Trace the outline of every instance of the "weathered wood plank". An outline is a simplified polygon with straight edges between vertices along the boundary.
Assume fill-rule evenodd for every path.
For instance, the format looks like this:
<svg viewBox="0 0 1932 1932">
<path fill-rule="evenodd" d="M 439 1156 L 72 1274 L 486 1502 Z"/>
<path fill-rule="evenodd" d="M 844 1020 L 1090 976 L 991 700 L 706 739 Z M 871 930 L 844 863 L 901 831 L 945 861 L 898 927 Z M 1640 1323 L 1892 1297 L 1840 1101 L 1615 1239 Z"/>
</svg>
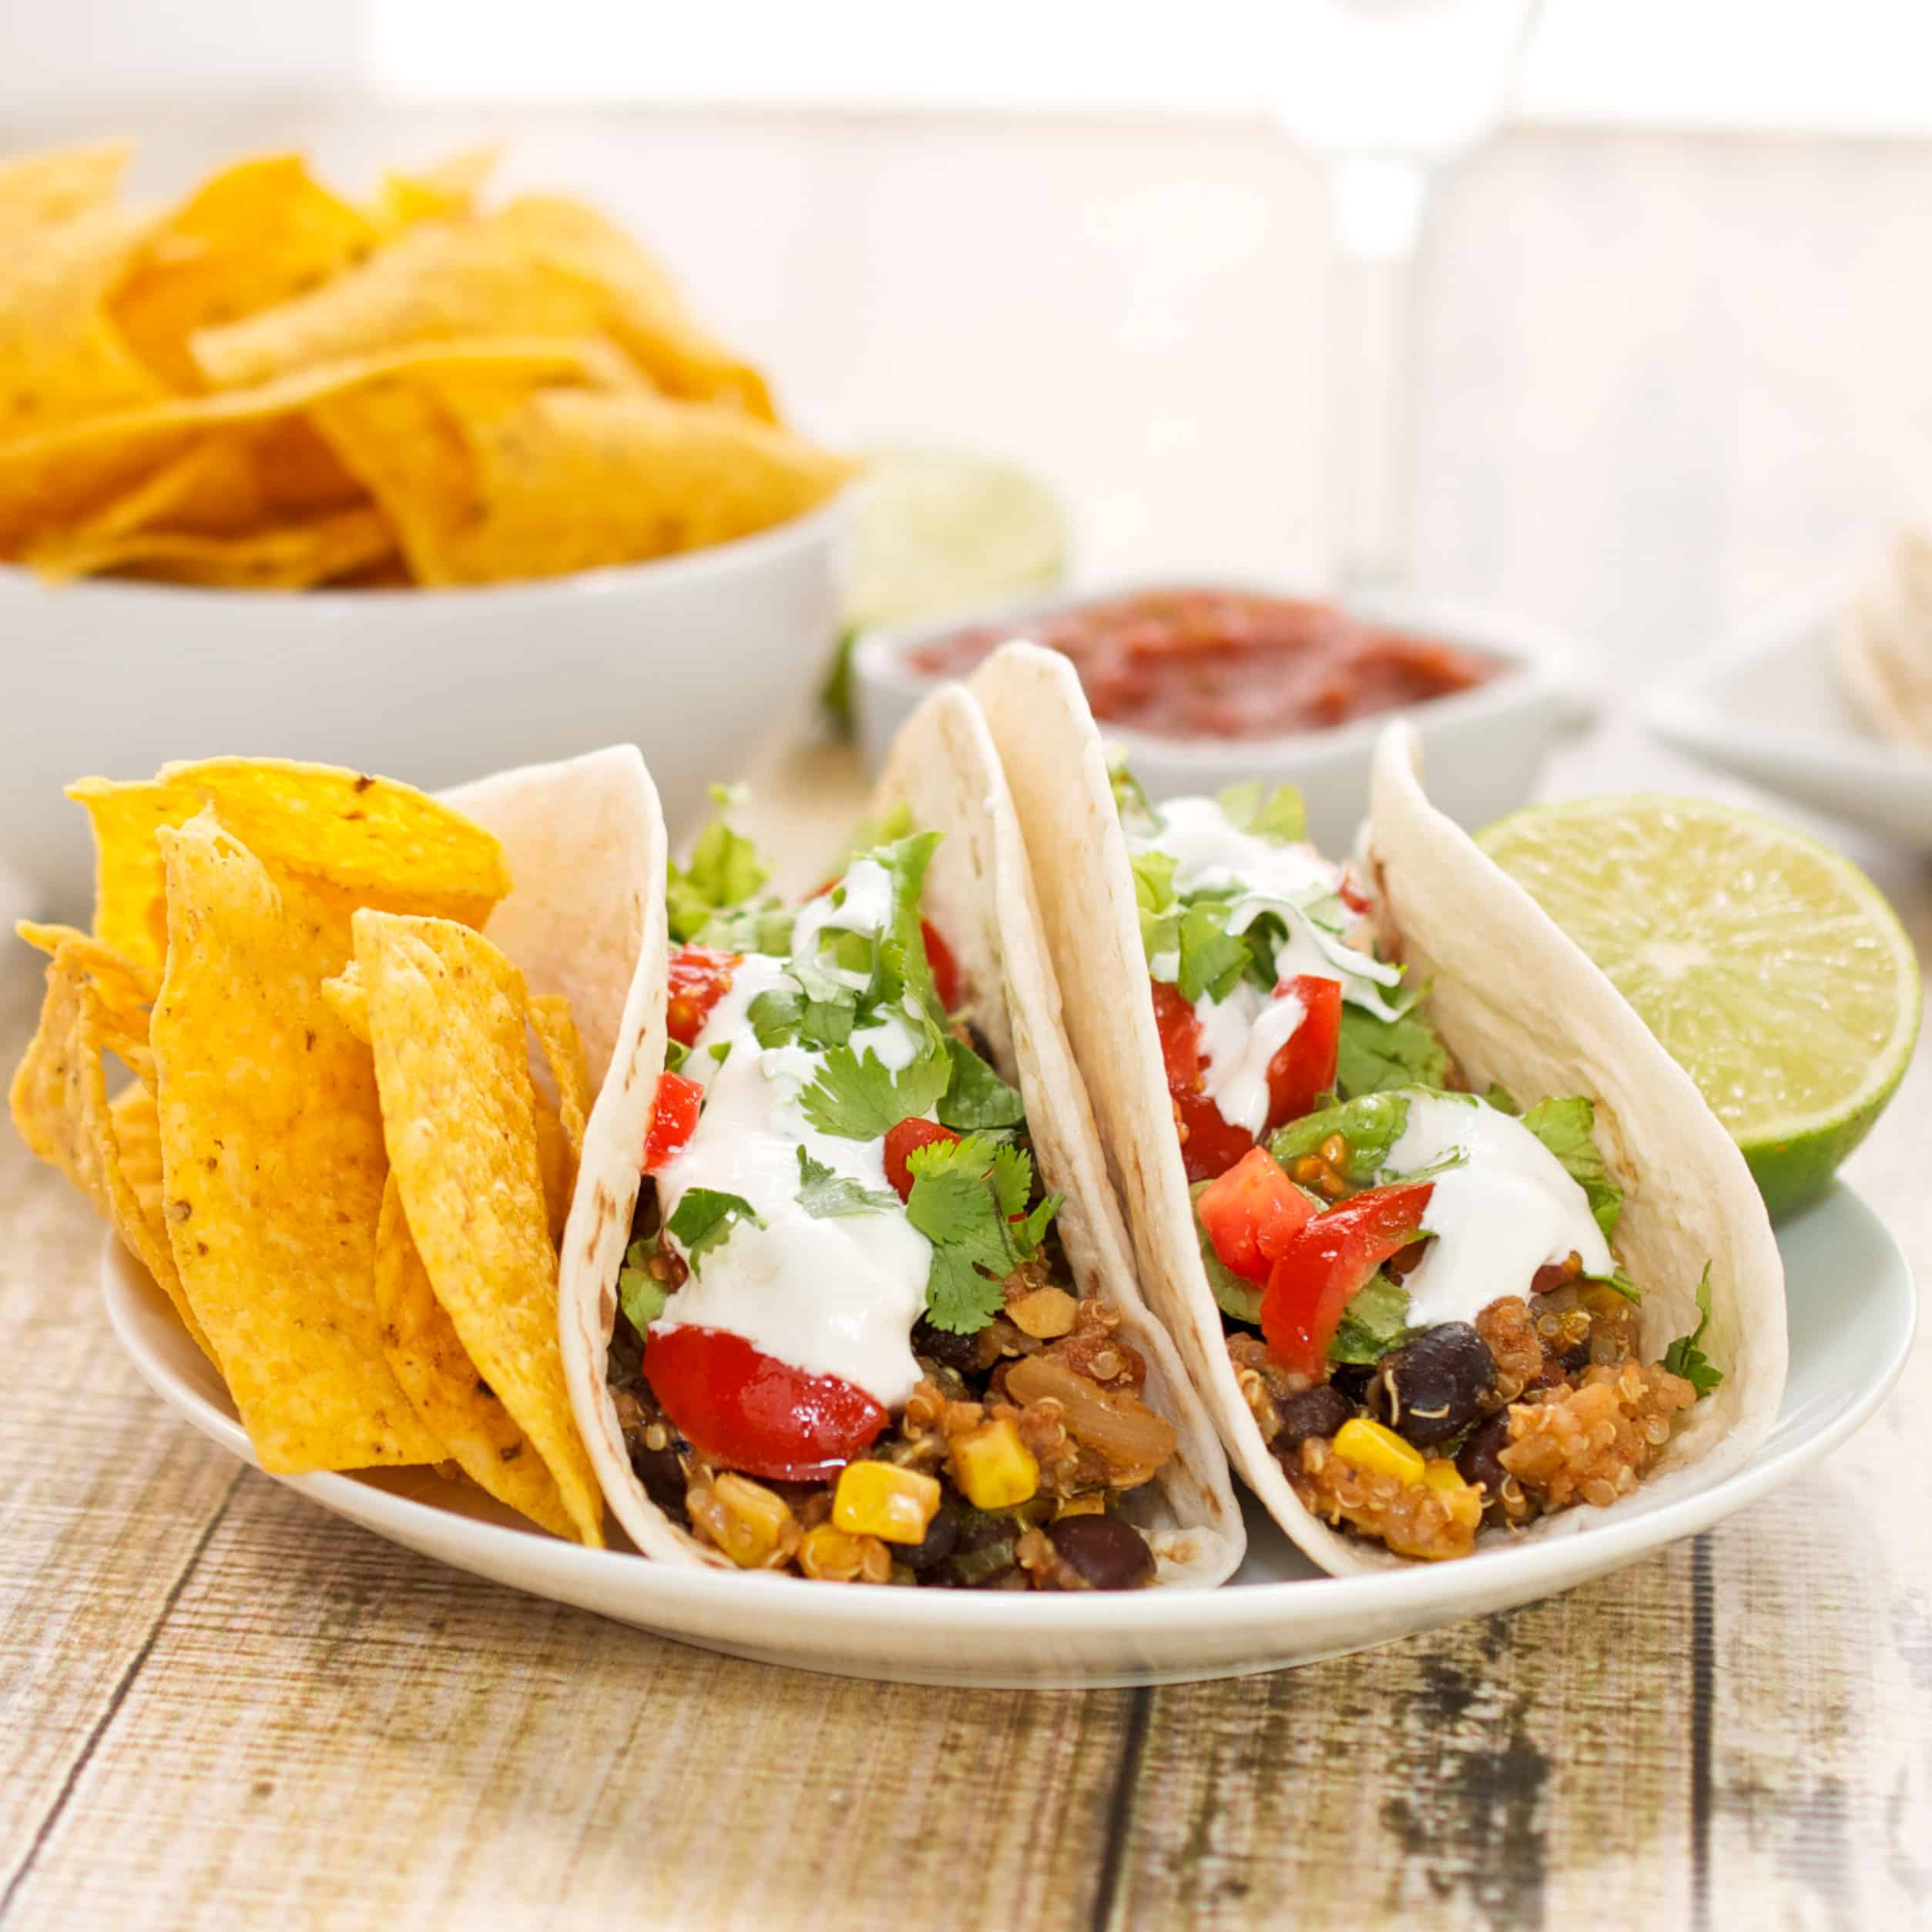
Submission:
<svg viewBox="0 0 1932 1932">
<path fill-rule="evenodd" d="M 292 1493 L 250 1474 L 21 1890 L 12 1925 L 163 1923 L 186 1932 L 268 1919 L 298 1927 L 599 1923 L 750 1927 L 797 1920 L 895 1928 L 941 1910 L 950 1924 L 1078 1926 L 1088 1919 L 1130 1694 L 949 1692 L 844 1682 L 713 1658 L 443 1569 L 322 1516 Z"/>
<path fill-rule="evenodd" d="M 236 1480 L 236 1465 L 169 1418 L 144 1389 L 107 1332 L 96 1286 L 103 1226 L 59 1176 L 30 1159 L 8 1126 L 0 1139 L 0 1360 L 7 1364 L 0 1415 L 0 1898 L 62 1798 L 65 1779 L 121 1693 L 203 1534 Z M 32 1029 L 41 977 L 24 952 L 0 965 L 0 1061 L 9 1073 Z"/>
</svg>

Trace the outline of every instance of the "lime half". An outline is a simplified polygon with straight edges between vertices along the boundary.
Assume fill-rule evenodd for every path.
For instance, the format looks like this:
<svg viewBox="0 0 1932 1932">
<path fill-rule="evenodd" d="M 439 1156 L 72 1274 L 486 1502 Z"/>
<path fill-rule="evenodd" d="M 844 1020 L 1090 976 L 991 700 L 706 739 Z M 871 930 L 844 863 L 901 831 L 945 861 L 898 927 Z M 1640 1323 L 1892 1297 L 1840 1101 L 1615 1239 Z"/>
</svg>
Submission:
<svg viewBox="0 0 1932 1932">
<path fill-rule="evenodd" d="M 1912 944 L 1886 899 L 1853 864 L 1813 840 L 1758 816 L 1707 801 L 1642 795 L 1593 798 L 1527 808 L 1487 830 L 1478 840 L 1605 972 L 1688 1073 L 1739 1142 L 1773 1216 L 1785 1215 L 1813 1197 L 1865 1135 L 1890 1098 L 1911 1057 L 1922 1010 L 1920 977 Z"/>
</svg>

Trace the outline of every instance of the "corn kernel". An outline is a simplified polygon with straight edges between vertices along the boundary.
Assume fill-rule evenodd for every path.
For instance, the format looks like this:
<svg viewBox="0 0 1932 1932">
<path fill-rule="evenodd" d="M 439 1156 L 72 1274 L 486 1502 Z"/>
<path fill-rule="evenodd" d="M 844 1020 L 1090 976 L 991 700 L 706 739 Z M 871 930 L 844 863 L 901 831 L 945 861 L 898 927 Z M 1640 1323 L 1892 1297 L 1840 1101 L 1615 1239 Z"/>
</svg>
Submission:
<svg viewBox="0 0 1932 1932">
<path fill-rule="evenodd" d="M 1055 1340 L 1070 1333 L 1075 1324 L 1078 1305 L 1074 1297 L 1060 1288 L 1048 1286 L 1031 1292 L 1008 1304 L 1004 1312 L 1025 1334 L 1038 1340 Z"/>
<path fill-rule="evenodd" d="M 950 1466 L 956 1485 L 974 1507 L 988 1511 L 1011 1507 L 1030 1499 L 1038 1491 L 1038 1462 L 1021 1441 L 1012 1421 L 1005 1417 L 984 1421 L 972 1430 L 952 1439 L 949 1447 Z"/>
<path fill-rule="evenodd" d="M 891 1562 L 883 1544 L 875 1538 L 850 1535 L 826 1522 L 806 1532 L 800 1544 L 797 1558 L 801 1572 L 810 1579 L 841 1582 L 880 1582 L 891 1575 Z"/>
<path fill-rule="evenodd" d="M 1437 1457 L 1427 1461 L 1421 1480 L 1428 1488 L 1439 1494 L 1448 1505 L 1453 1520 L 1473 1530 L 1481 1521 L 1484 1500 L 1475 1488 L 1464 1481 L 1453 1461 Z"/>
<path fill-rule="evenodd" d="M 881 1461 L 859 1461 L 847 1464 L 839 1477 L 833 1503 L 831 1521 L 837 1529 L 854 1536 L 874 1536 L 891 1543 L 914 1545 L 923 1541 L 941 1504 L 940 1482 L 930 1475 Z"/>
<path fill-rule="evenodd" d="M 797 1524 L 787 1503 L 773 1491 L 733 1472 L 719 1474 L 710 1486 L 701 1524 L 719 1547 L 740 1568 L 763 1568 L 787 1559 L 797 1541 Z"/>
<path fill-rule="evenodd" d="M 1426 1462 L 1422 1454 L 1392 1430 L 1374 1420 L 1357 1417 L 1343 1424 L 1333 1438 L 1333 1452 L 1347 1464 L 1367 1473 L 1392 1477 L 1406 1484 L 1414 1484 L 1424 1480 Z"/>
</svg>

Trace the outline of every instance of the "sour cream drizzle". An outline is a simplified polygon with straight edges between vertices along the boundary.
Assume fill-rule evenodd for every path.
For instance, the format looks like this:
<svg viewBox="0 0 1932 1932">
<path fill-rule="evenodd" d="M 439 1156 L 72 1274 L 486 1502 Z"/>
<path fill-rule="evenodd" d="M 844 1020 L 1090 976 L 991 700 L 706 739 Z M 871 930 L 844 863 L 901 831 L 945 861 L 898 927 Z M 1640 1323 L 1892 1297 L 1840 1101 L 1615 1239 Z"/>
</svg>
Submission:
<svg viewBox="0 0 1932 1932">
<path fill-rule="evenodd" d="M 1454 1159 L 1457 1164 L 1431 1176 L 1434 1189 L 1423 1219 L 1423 1229 L 1436 1236 L 1403 1283 L 1410 1294 L 1410 1323 L 1419 1327 L 1448 1321 L 1470 1322 L 1489 1303 L 1505 1295 L 1527 1295 L 1536 1269 L 1579 1253 L 1587 1276 L 1608 1277 L 1615 1263 L 1583 1189 L 1534 1133 L 1513 1117 L 1482 1102 L 1407 1088 L 1405 1129 L 1391 1148 L 1382 1177 L 1392 1181 Z"/>
<path fill-rule="evenodd" d="M 909 1336 L 924 1306 L 931 1245 L 910 1223 L 885 1176 L 883 1140 L 862 1142 L 821 1133 L 809 1124 L 798 1098 L 816 1078 L 823 1056 L 797 1045 L 761 1048 L 747 1013 L 758 993 L 790 984 L 783 960 L 755 954 L 743 959 L 690 1051 L 683 1071 L 706 1088 L 706 1106 L 691 1139 L 656 1176 L 665 1223 L 693 1186 L 740 1196 L 766 1223 L 739 1221 L 671 1298 L 652 1333 L 688 1325 L 726 1330 L 797 1369 L 844 1378 L 890 1409 L 904 1403 L 919 1378 Z M 891 882 L 883 867 L 861 860 L 847 874 L 842 904 L 823 894 L 800 912 L 796 942 L 817 961 L 817 933 L 827 927 L 875 934 L 891 911 Z M 799 1202 L 800 1145 L 812 1159 L 889 1199 L 890 1204 L 861 1214 L 813 1219 Z M 924 1038 L 907 1018 L 890 1013 L 850 1036 L 854 1053 L 871 1052 L 895 1071 L 916 1057 Z M 722 1064 L 712 1049 L 728 1048 Z"/>
<path fill-rule="evenodd" d="M 1397 1013 L 1381 990 L 1399 983 L 1400 971 L 1353 948 L 1309 915 L 1310 908 L 1335 896 L 1343 872 L 1309 844 L 1271 841 L 1236 827 L 1217 801 L 1206 797 L 1168 800 L 1156 809 L 1159 825 L 1149 832 L 1127 832 L 1132 851 L 1159 850 L 1176 860 L 1172 885 L 1178 898 L 1199 891 L 1233 892 L 1226 930 L 1238 936 L 1266 913 L 1280 917 L 1287 931 L 1275 950 L 1277 984 L 1301 975 L 1335 979 L 1342 985 L 1343 999 L 1387 1019 Z M 1306 1018 L 1305 1006 L 1290 995 L 1276 1000 L 1245 978 L 1222 1001 L 1205 994 L 1193 1008 L 1200 1028 L 1203 1089 L 1228 1122 L 1258 1136 L 1267 1121 L 1267 1064 Z M 1169 950 L 1149 961 L 1154 977 L 1172 981 L 1179 972 L 1179 954 Z"/>
</svg>

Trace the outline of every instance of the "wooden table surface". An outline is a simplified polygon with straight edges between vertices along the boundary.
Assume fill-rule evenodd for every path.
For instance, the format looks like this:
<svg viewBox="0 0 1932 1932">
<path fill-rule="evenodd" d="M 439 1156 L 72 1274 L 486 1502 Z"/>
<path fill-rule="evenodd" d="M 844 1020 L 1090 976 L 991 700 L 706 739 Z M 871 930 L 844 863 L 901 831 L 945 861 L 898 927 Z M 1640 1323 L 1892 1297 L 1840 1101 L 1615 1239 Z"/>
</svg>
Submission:
<svg viewBox="0 0 1932 1932">
<path fill-rule="evenodd" d="M 1892 1927 L 1932 1918 L 1932 1495 L 1923 1417 L 1932 1400 L 1932 1343 L 1876 1420 L 1819 1468 L 1709 1534 L 1551 1602 L 1365 1655 L 1258 1679 L 1135 1692 L 991 1692 L 869 1685 L 722 1660 L 447 1571 L 340 1522 L 223 1456 L 149 1396 L 105 1331 L 96 1284 L 102 1233 L 84 1204 L 0 1138 L 0 1927 L 691 1926 L 1610 1925 Z M 1829 440 L 1838 401 L 1789 381 L 1779 438 L 1746 438 L 1709 399 L 1687 433 L 1715 439 L 1657 486 L 1616 488 L 1617 461 L 1674 409 L 1683 342 L 1653 327 L 1641 367 L 1586 404 L 1557 382 L 1555 283 L 1506 290 L 1507 324 L 1477 343 L 1475 289 L 1513 253 L 1564 244 L 1565 193 L 1601 233 L 1668 201 L 1688 252 L 1743 162 L 1738 143 L 1642 145 L 1609 136 L 1509 146 L 1444 226 L 1465 260 L 1425 324 L 1422 549 L 1436 575 L 1561 615 L 1628 622 L 1630 652 L 1659 664 L 1738 598 L 1787 582 L 1792 548 L 1850 528 L 1880 483 L 1839 451 L 1840 485 L 1796 465 L 1781 494 L 1765 465 Z M 1890 1114 L 1849 1170 L 1922 1273 L 1932 1270 L 1932 1058 L 1922 1052 Z M 1786 163 L 1782 236 L 1834 233 L 1924 179 L 1924 159 L 1877 147 Z M 765 772 L 763 816 L 800 871 L 823 850 L 857 784 L 841 753 L 793 747 Z M 1554 790 L 1670 783 L 1729 793 L 1613 721 L 1558 760 Z M 1932 884 L 1921 865 L 1846 839 L 1885 885 L 1932 961 Z M 22 956 L 0 968 L 0 1060 L 10 1065 L 29 1031 L 39 976 Z M 1095 514 L 1132 537 L 1135 482 L 1123 472 Z M 1702 337 L 1706 374 L 1749 387 L 1713 345 Z M 1809 324 L 1827 334 L 1843 319 L 1814 289 Z M 1924 299 L 1924 271 L 1900 267 L 1897 300 Z M 1901 344 L 1886 350 L 1897 382 L 1916 374 Z M 1863 366 L 1846 379 L 1876 397 L 1883 374 Z"/>
</svg>

